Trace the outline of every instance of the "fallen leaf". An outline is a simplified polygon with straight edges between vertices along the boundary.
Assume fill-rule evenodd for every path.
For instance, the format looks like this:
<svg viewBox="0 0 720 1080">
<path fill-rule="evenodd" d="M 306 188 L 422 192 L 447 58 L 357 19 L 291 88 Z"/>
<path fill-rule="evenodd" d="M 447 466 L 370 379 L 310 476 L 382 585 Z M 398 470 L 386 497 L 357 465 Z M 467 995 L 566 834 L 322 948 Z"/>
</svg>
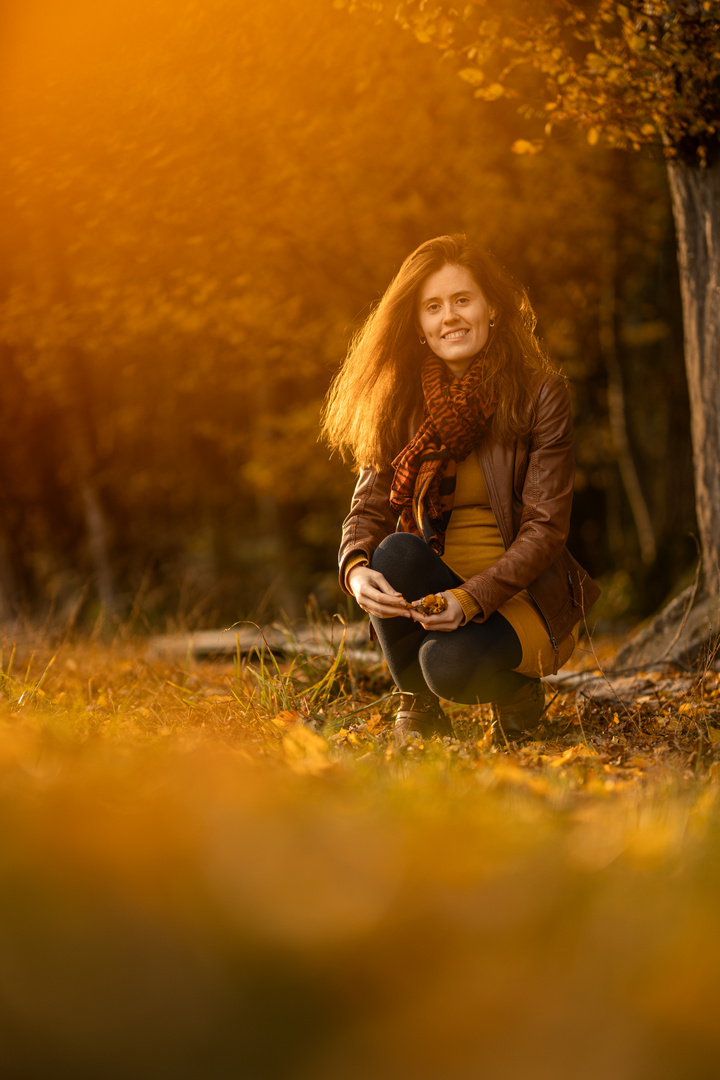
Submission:
<svg viewBox="0 0 720 1080">
<path fill-rule="evenodd" d="M 274 717 L 270 719 L 270 723 L 282 730 L 297 724 L 301 724 L 303 719 L 299 713 L 293 711 L 285 710 L 279 713 Z"/>
<path fill-rule="evenodd" d="M 309 730 L 304 724 L 300 723 L 288 729 L 283 738 L 283 747 L 286 759 L 293 770 L 299 772 L 316 774 L 332 766 L 327 757 L 329 746 L 323 737 Z"/>
<path fill-rule="evenodd" d="M 572 761 L 581 759 L 590 758 L 595 759 L 599 757 L 598 752 L 583 744 L 579 744 L 571 747 L 558 756 L 550 757 L 548 761 L 549 767 L 558 768 Z"/>
</svg>

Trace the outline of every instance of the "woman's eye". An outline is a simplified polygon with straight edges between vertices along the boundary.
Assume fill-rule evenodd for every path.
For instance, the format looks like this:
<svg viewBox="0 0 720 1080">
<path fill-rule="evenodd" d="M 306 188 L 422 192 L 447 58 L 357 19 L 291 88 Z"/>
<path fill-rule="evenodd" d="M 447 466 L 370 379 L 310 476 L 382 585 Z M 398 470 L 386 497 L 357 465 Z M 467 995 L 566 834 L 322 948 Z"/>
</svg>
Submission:
<svg viewBox="0 0 720 1080">
<path fill-rule="evenodd" d="M 460 304 L 465 304 L 467 303 L 469 298 L 467 297 L 459 297 L 457 301 Z"/>
</svg>

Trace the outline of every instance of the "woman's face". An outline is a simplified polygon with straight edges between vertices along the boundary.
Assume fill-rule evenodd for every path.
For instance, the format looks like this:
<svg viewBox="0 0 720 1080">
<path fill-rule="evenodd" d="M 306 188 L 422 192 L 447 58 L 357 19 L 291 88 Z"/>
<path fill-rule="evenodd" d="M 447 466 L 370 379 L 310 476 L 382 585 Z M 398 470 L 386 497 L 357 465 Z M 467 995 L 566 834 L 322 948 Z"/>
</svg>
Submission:
<svg viewBox="0 0 720 1080">
<path fill-rule="evenodd" d="M 459 265 L 445 264 L 442 268 L 429 276 L 420 287 L 418 306 L 418 320 L 421 331 L 432 351 L 446 362 L 453 374 L 460 378 L 468 368 L 473 358 L 486 344 L 490 330 L 490 319 L 495 317 L 495 310 L 490 308 L 482 291 L 467 268 Z"/>
</svg>

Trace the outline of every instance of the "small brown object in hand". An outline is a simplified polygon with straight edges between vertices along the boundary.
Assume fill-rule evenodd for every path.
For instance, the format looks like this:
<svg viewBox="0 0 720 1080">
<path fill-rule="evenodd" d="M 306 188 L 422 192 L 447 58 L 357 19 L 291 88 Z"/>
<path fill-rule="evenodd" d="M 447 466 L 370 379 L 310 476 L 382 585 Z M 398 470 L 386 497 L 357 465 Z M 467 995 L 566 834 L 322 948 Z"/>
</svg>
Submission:
<svg viewBox="0 0 720 1080">
<path fill-rule="evenodd" d="M 439 614 L 448 608 L 448 602 L 445 596 L 434 594 L 428 594 L 420 600 L 413 603 L 409 603 L 408 606 L 426 615 L 432 615 Z"/>
</svg>

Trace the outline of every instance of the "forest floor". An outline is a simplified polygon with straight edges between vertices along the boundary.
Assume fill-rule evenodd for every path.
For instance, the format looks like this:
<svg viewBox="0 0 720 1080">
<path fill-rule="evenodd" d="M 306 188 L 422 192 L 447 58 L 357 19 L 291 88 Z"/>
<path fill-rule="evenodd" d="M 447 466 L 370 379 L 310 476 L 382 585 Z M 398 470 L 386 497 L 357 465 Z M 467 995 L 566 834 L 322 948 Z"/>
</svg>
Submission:
<svg viewBox="0 0 720 1080">
<path fill-rule="evenodd" d="M 648 672 L 623 691 L 588 697 L 581 687 L 559 683 L 538 737 L 514 747 L 494 742 L 488 708 L 450 706 L 457 738 L 393 745 L 391 687 L 383 665 L 343 653 L 283 663 L 256 655 L 218 663 L 154 659 L 143 641 L 48 643 L 38 640 L 4 646 L 0 678 L 0 1037 L 8 1076 L 138 1077 L 348 1080 L 503 1080 L 517 1077 L 634 1080 L 715 1076 L 720 1042 L 720 673 L 714 670 Z M 610 663 L 615 643 L 607 641 L 577 662 L 579 667 Z"/>
</svg>

